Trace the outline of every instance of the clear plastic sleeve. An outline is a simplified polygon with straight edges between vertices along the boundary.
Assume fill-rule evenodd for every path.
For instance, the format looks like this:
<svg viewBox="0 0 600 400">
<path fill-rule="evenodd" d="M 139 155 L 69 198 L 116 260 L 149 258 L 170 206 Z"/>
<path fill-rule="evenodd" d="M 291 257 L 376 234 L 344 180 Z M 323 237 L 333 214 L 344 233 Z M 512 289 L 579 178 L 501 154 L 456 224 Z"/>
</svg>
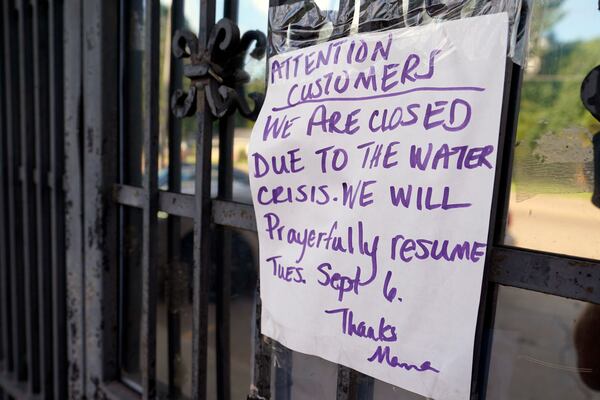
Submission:
<svg viewBox="0 0 600 400">
<path fill-rule="evenodd" d="M 524 65 L 526 55 L 531 5 L 531 0 L 346 0 L 271 0 L 269 12 L 269 28 L 271 33 L 269 47 L 270 56 L 361 32 L 380 31 L 436 23 L 443 21 L 504 12 L 508 14 L 509 21 L 508 56 L 517 64 Z"/>
</svg>

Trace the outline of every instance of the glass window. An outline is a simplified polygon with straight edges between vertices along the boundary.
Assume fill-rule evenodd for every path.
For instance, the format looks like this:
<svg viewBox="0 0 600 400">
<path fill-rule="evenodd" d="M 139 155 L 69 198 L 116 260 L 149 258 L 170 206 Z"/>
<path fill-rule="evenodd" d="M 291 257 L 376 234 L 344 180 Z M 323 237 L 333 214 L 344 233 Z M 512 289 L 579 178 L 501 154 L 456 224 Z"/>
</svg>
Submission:
<svg viewBox="0 0 600 400">
<path fill-rule="evenodd" d="M 146 54 L 146 38 L 149 23 L 145 19 L 146 0 L 134 0 L 124 3 L 121 21 L 121 41 L 123 48 L 121 55 L 122 72 L 121 91 L 121 106 L 122 110 L 121 123 L 120 147 L 122 152 L 121 161 L 121 183 L 136 186 L 142 186 L 144 155 L 143 137 L 144 121 L 147 117 L 143 99 L 146 94 L 144 88 L 150 85 L 149 69 L 144 64 L 144 58 Z"/>
<path fill-rule="evenodd" d="M 226 232 L 231 235 L 231 263 L 230 315 L 231 399 L 245 399 L 250 392 L 254 357 L 254 342 L 256 314 L 256 303 L 257 297 L 256 285 L 258 281 L 258 238 L 256 233 L 242 230 L 226 228 Z"/>
<path fill-rule="evenodd" d="M 121 310 L 120 323 L 120 354 L 121 376 L 124 381 L 138 389 L 140 388 L 141 382 L 140 356 L 141 346 L 140 334 L 141 336 L 142 294 L 141 279 L 143 235 L 142 223 L 143 213 L 141 209 L 122 206 L 121 211 L 122 226 L 121 230 L 120 269 L 121 288 L 120 293 Z"/>
<path fill-rule="evenodd" d="M 189 63 L 189 59 L 185 60 L 177 60 L 172 57 L 172 37 L 171 32 L 175 23 L 175 29 L 185 29 L 197 34 L 199 25 L 199 2 L 191 0 L 178 3 L 179 8 L 173 6 L 172 0 L 161 0 L 160 64 L 159 69 L 159 160 L 158 185 L 161 190 L 190 194 L 194 194 L 195 164 L 195 147 L 197 127 L 196 118 L 192 117 L 180 119 L 173 116 L 170 106 L 170 99 L 173 91 L 177 89 L 188 91 L 191 81 L 183 75 L 183 63 Z M 174 175 L 180 174 L 180 181 L 169 182 L 169 167 L 173 168 Z M 170 145 L 177 154 L 170 155 Z"/>
<path fill-rule="evenodd" d="M 158 156 L 159 170 L 159 187 L 164 190 L 168 189 L 169 182 L 168 175 L 169 151 L 169 132 L 172 130 L 180 130 L 180 121 L 172 115 L 170 108 L 170 83 L 171 75 L 178 75 L 175 81 L 181 81 L 181 63 L 178 59 L 175 63 L 172 62 L 171 51 L 171 35 L 174 10 L 170 0 L 162 0 L 160 8 L 160 47 L 159 51 L 160 55 L 159 68 L 159 152 Z"/>
<path fill-rule="evenodd" d="M 164 213 L 159 212 L 157 328 L 157 373 L 159 394 L 174 399 L 191 399 L 192 338 L 193 334 L 192 326 L 193 238 L 193 220 L 187 218 L 169 217 Z M 230 373 L 232 398 L 245 398 L 250 391 L 254 356 L 253 350 L 256 297 L 256 286 L 258 274 L 258 241 L 255 233 L 227 228 L 226 232 L 231 236 L 229 250 L 231 258 L 230 319 Z M 217 334 L 217 274 L 221 271 L 213 261 L 209 269 L 207 375 L 207 399 L 217 399 L 217 362 L 218 352 L 216 344 Z"/>
<path fill-rule="evenodd" d="M 272 348 L 273 373 L 271 380 L 271 395 L 272 399 L 291 400 L 335 399 L 337 387 L 337 365 L 321 358 L 292 351 L 274 341 Z"/>
<path fill-rule="evenodd" d="M 426 398 L 415 393 L 410 392 L 406 390 L 392 385 L 379 380 L 375 380 L 374 387 L 374 392 L 373 399 L 376 400 L 425 400 Z"/>
<path fill-rule="evenodd" d="M 163 212 L 159 212 L 158 219 L 158 270 L 157 277 L 158 287 L 157 310 L 157 374 L 159 395 L 172 399 L 191 399 L 192 363 L 192 327 L 193 241 L 193 220 L 188 218 L 169 217 Z M 214 368 L 209 363 L 209 379 L 213 379 Z M 209 323 L 214 325 L 214 318 L 209 312 Z"/>
<path fill-rule="evenodd" d="M 248 145 L 254 122 L 244 118 L 237 110 L 233 117 L 234 131 L 234 140 L 232 153 L 233 167 L 232 197 L 234 201 L 251 204 L 252 200 L 248 176 Z M 240 3 L 238 12 L 239 16 L 238 23 L 241 35 L 250 30 L 258 30 L 266 34 L 268 25 L 268 2 L 249 1 Z M 250 76 L 250 81 L 244 86 L 247 94 L 253 93 L 265 94 L 266 57 L 258 60 L 247 55 L 245 59 L 245 70 Z M 219 148 L 218 129 L 215 129 L 212 158 L 213 162 L 213 176 L 211 192 L 214 197 L 217 193 L 217 186 L 218 172 L 216 166 L 219 159 Z M 221 7 L 218 8 L 217 20 L 223 15 Z M 247 99 L 250 107 L 254 106 L 253 100 Z M 218 6 L 223 2 L 217 2 Z"/>
<path fill-rule="evenodd" d="M 600 62 L 600 13 L 595 2 L 572 0 L 533 2 L 532 23 L 529 51 L 522 87 L 509 210 L 509 221 L 505 244 L 591 258 L 600 259 L 600 211 L 591 202 L 594 183 L 592 137 L 600 128 L 600 123 L 585 110 L 580 99 L 580 89 L 583 78 Z"/>
<path fill-rule="evenodd" d="M 493 340 L 487 392 L 487 399 L 493 400 L 516 399 L 600 399 L 600 346 L 597 339 L 600 332 L 600 306 L 520 289 L 500 286 L 493 333 Z"/>
<path fill-rule="evenodd" d="M 197 129 L 195 117 L 179 119 L 172 117 L 169 104 L 171 94 L 169 90 L 169 78 L 172 68 L 176 71 L 172 76 L 177 81 L 174 88 L 181 88 L 185 91 L 189 90 L 190 80 L 182 76 L 182 61 L 178 60 L 173 62 L 171 55 L 171 39 L 170 34 L 172 13 L 174 9 L 171 0 L 161 0 L 161 42 L 160 83 L 159 92 L 160 98 L 159 133 L 159 188 L 186 194 L 195 194 L 196 135 Z M 250 204 L 251 196 L 248 175 L 248 160 L 247 149 L 253 122 L 245 119 L 237 111 L 234 116 L 233 177 L 233 200 Z M 257 29 L 266 34 L 267 24 L 268 2 L 243 2 L 239 6 L 239 25 L 241 36 L 247 31 Z M 266 65 L 265 58 L 257 60 L 247 55 L 245 69 L 250 74 L 250 81 L 246 86 L 247 93 L 255 92 L 265 94 L 265 75 Z M 199 26 L 199 3 L 195 1 L 184 1 L 182 23 L 184 28 L 197 34 Z M 216 197 L 217 193 L 219 149 L 218 127 L 216 121 L 213 128 L 211 197 Z M 169 168 L 180 169 L 180 183 L 169 182 Z M 172 147 L 179 147 L 178 161 L 169 154 L 169 141 L 178 141 L 180 146 L 172 143 Z M 216 21 L 223 17 L 223 1 L 217 1 Z M 248 100 L 250 105 L 254 105 L 252 100 Z M 189 63 L 186 59 L 183 63 Z"/>
<path fill-rule="evenodd" d="M 194 194 L 194 180 L 195 178 L 194 167 L 196 159 L 195 151 L 196 147 L 196 135 L 198 130 L 196 118 L 185 118 L 180 120 L 181 130 L 180 156 L 182 165 L 181 170 L 181 193 Z M 200 2 L 193 0 L 185 0 L 184 5 L 183 24 L 185 29 L 197 34 L 199 30 L 200 16 Z M 182 88 L 187 92 L 189 89 L 191 81 L 183 76 L 182 83 Z"/>
</svg>

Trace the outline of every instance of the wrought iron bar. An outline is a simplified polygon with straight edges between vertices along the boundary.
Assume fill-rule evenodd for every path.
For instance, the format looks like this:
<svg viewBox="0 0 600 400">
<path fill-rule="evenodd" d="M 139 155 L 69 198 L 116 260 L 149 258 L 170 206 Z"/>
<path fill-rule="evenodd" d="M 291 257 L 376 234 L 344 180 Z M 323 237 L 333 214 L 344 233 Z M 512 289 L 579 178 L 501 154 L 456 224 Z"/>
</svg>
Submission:
<svg viewBox="0 0 600 400">
<path fill-rule="evenodd" d="M 216 337 L 217 359 L 217 400 L 229 400 L 231 396 L 230 367 L 230 309 L 232 247 L 232 231 L 224 226 L 217 226 L 216 231 L 216 324 L 217 328 Z M 219 151 L 218 198 L 225 200 L 231 200 L 232 196 L 233 166 L 233 139 L 234 117 L 229 116 L 219 122 Z"/>
<path fill-rule="evenodd" d="M 37 218 L 35 235 L 36 239 L 37 254 L 36 258 L 38 283 L 37 290 L 39 314 L 38 318 L 40 351 L 39 356 L 39 365 L 32 367 L 39 369 L 40 379 L 40 392 L 42 397 L 49 396 L 53 393 L 52 358 L 53 333 L 52 328 L 53 319 L 52 294 L 52 261 L 50 253 L 50 244 L 53 240 L 50 235 L 50 196 L 48 182 L 48 171 L 50 171 L 49 152 L 50 141 L 48 128 L 49 124 L 49 81 L 47 77 L 49 60 L 48 47 L 48 3 L 44 1 L 33 1 L 32 6 L 33 79 L 34 95 L 35 168 L 33 172 L 33 177 L 35 185 L 35 205 Z"/>
<path fill-rule="evenodd" d="M 159 206 L 160 210 L 168 213 L 168 214 L 180 217 L 193 218 L 195 210 L 194 196 L 190 195 L 173 193 L 161 191 L 159 194 Z M 181 236 L 181 231 L 177 232 L 178 237 Z"/>
<path fill-rule="evenodd" d="M 252 205 L 218 200 L 213 200 L 213 220 L 216 224 L 245 230 L 256 231 L 257 229 L 254 209 Z"/>
<path fill-rule="evenodd" d="M 10 278 L 8 262 L 9 258 L 7 202 L 7 195 L 9 191 L 8 182 L 6 174 L 7 169 L 6 160 L 7 155 L 6 140 L 9 131 L 6 122 L 6 104 L 8 101 L 8 95 L 0 96 L 0 131 L 6 133 L 0 136 L 0 372 L 5 373 L 12 370 L 13 366 L 10 347 L 10 328 L 12 324 L 10 312 L 9 280 Z M 0 93 L 7 93 L 4 80 L 5 74 L 5 61 L 0 64 Z M 8 59 L 5 49 L 4 36 L 4 29 L 0 29 L 0 59 L 4 60 Z M 4 10 L 0 7 L 0 21 L 3 21 Z"/>
<path fill-rule="evenodd" d="M 260 279 L 257 283 L 255 298 L 256 298 L 254 340 L 254 354 L 253 377 L 253 385 L 247 400 L 271 399 L 271 381 L 272 359 L 272 343 L 271 339 L 261 334 L 261 325 L 262 305 L 260 295 Z"/>
<path fill-rule="evenodd" d="M 83 161 L 81 152 L 83 131 L 83 120 L 81 100 L 82 88 L 82 66 L 81 62 L 82 34 L 81 16 L 82 10 L 81 0 L 64 0 L 64 67 L 56 73 L 64 73 L 64 149 L 65 227 L 66 314 L 68 327 L 67 331 L 68 377 L 68 392 L 71 398 L 83 398 L 85 394 L 85 371 L 84 342 L 85 338 L 84 309 L 86 298 L 84 294 L 84 269 L 80 267 L 84 264 L 83 251 L 84 247 L 83 214 Z"/>
<path fill-rule="evenodd" d="M 232 234 L 231 230 L 222 226 L 216 226 L 216 233 L 216 328 L 217 369 L 216 373 L 217 395 L 217 400 L 230 400 L 231 396 L 230 329 L 231 308 L 230 299 L 231 292 Z M 231 201 L 233 193 L 233 148 L 235 121 L 235 115 L 227 115 L 219 120 L 219 147 L 218 170 L 218 198 Z M 237 24 L 238 12 L 239 5 L 237 0 L 225 1 L 224 8 L 224 17 Z"/>
<path fill-rule="evenodd" d="M 119 5 L 116 0 L 108 1 L 81 1 L 82 13 L 78 18 L 83 25 L 82 67 L 83 125 L 82 132 L 83 144 L 81 154 L 83 165 L 83 247 L 85 264 L 83 293 L 78 294 L 85 298 L 84 326 L 84 366 L 85 398 L 96 398 L 102 382 L 118 378 L 117 347 L 117 327 L 118 271 L 116 257 L 117 211 L 109 192 L 117 178 L 117 167 L 118 97 L 118 37 Z"/>
<path fill-rule="evenodd" d="M 27 355 L 27 373 L 28 389 L 30 393 L 37 393 L 40 388 L 40 375 L 38 367 L 40 358 L 39 351 L 39 336 L 37 270 L 36 266 L 37 262 L 36 231 L 35 188 L 33 182 L 34 158 L 35 144 L 33 123 L 35 118 L 34 105 L 35 94 L 33 90 L 33 66 L 31 62 L 33 57 L 32 28 L 32 6 L 28 0 L 19 0 L 18 5 L 18 13 L 19 29 L 18 33 L 19 53 L 19 64 L 20 116 L 21 162 L 19 166 L 19 178 L 21 182 L 22 198 L 22 224 L 23 228 L 22 239 L 25 299 Z"/>
<path fill-rule="evenodd" d="M 53 361 L 48 373 L 53 375 L 54 399 L 62 399 L 67 398 L 67 368 L 66 295 L 65 240 L 65 211 L 64 202 L 65 194 L 63 185 L 64 163 L 64 114 L 63 45 L 63 0 L 50 0 L 48 13 L 49 45 L 49 68 L 48 72 L 49 90 L 49 131 L 50 171 L 48 175 L 48 184 L 51 191 L 50 202 L 50 223 L 51 261 L 52 269 L 50 278 L 52 289 L 52 295 L 51 302 L 53 310 L 52 327 L 53 347 Z"/>
<path fill-rule="evenodd" d="M 175 288 L 173 282 L 176 282 L 176 266 L 180 265 L 181 259 L 181 224 L 180 213 L 169 213 L 167 222 L 168 258 L 168 280 L 167 301 L 168 361 L 168 385 L 169 395 L 174 398 L 177 394 L 176 385 L 176 371 L 178 364 L 176 355 L 181 353 L 181 315 L 174 292 Z M 182 140 L 181 121 L 169 111 L 166 116 L 169 153 L 168 174 L 168 187 L 170 192 L 177 193 L 181 192 L 181 146 Z M 169 46 L 166 50 L 164 57 L 169 59 L 169 89 L 168 93 L 172 93 L 182 85 L 182 61 L 173 56 Z M 166 32 L 166 40 L 169 45 L 177 30 L 183 28 L 184 22 L 184 7 L 183 0 L 174 0 L 171 5 L 170 31 Z M 159 197 L 159 208 L 164 209 L 163 200 L 165 196 L 160 192 Z M 191 210 L 190 218 L 194 218 L 193 209 L 194 205 L 192 196 L 190 196 Z M 177 198 L 173 198 L 166 204 L 179 205 Z"/>
<path fill-rule="evenodd" d="M 194 196 L 192 195 L 163 191 L 159 191 L 159 210 L 175 216 L 190 218 L 194 218 L 195 209 Z M 116 184 L 113 188 L 113 197 L 115 202 L 122 205 L 139 208 L 143 208 L 145 199 L 144 189 L 138 187 L 127 185 Z"/>
<path fill-rule="evenodd" d="M 210 199 L 212 119 L 207 111 L 208 107 L 204 97 L 200 96 L 198 100 L 197 122 L 198 130 L 196 138 L 196 157 L 195 208 L 196 214 L 194 220 L 194 258 L 193 281 L 193 311 L 192 378 L 192 390 L 193 398 L 206 399 L 206 382 L 207 372 L 206 367 L 207 351 L 208 297 L 208 273 L 210 266 Z M 204 89 L 202 88 L 198 90 L 202 94 Z"/>
<path fill-rule="evenodd" d="M 212 140 L 212 120 L 209 107 L 204 96 L 206 79 L 197 83 L 192 81 L 191 91 L 198 90 L 197 106 L 195 110 L 197 122 L 196 144 L 195 185 L 194 251 L 193 256 L 194 260 L 192 290 L 193 301 L 192 340 L 192 398 L 201 400 L 207 398 L 207 344 L 208 304 L 208 273 L 210 266 L 210 249 L 209 245 L 210 223 L 211 150 Z M 205 48 L 209 48 L 209 35 L 214 25 L 215 15 L 215 0 L 200 0 L 200 27 L 196 45 Z M 190 45 L 190 49 L 194 46 L 192 41 Z"/>
<path fill-rule="evenodd" d="M 507 113 L 511 99 L 512 88 L 511 83 L 513 74 L 512 63 L 507 59 L 505 74 L 501 118 L 497 148 L 496 165 L 491 208 L 489 218 L 489 224 L 487 240 L 487 257 L 483 273 L 480 297 L 474 341 L 473 356 L 473 365 L 471 381 L 471 395 L 477 398 L 481 383 L 481 377 L 486 375 L 477 366 L 487 367 L 488 361 L 485 357 L 486 344 L 491 342 L 490 337 L 491 331 L 485 323 L 493 323 L 493 319 L 485 318 L 489 314 L 493 315 L 495 311 L 495 299 L 497 291 L 495 284 L 489 282 L 490 266 L 489 253 L 495 238 L 496 230 L 495 222 L 499 220 L 498 215 L 505 208 L 503 203 L 508 197 L 502 194 L 506 191 L 501 183 L 503 172 L 504 151 L 507 143 L 511 143 L 512 132 L 507 132 L 506 128 L 508 118 Z"/>
<path fill-rule="evenodd" d="M 516 128 L 521 84 L 523 71 L 519 66 L 507 59 L 506 64 L 503 101 L 494 184 L 488 235 L 488 254 L 484 270 L 480 303 L 478 313 L 478 323 L 476 328 L 473 361 L 471 392 L 474 397 L 483 396 L 486 389 L 491 353 L 498 287 L 490 278 L 492 271 L 491 251 L 493 244 L 502 243 L 505 233 L 508 210 L 512 173 L 513 147 L 516 135 Z"/>
<path fill-rule="evenodd" d="M 600 262 L 574 258 L 521 249 L 494 247 L 491 257 L 493 267 L 490 278 L 494 282 L 500 284 L 593 303 L 600 304 L 600 294 L 597 289 L 600 279 Z"/>
<path fill-rule="evenodd" d="M 144 57 L 144 64 L 149 70 L 149 90 L 146 96 L 142 99 L 144 111 L 144 140 L 145 160 L 143 181 L 145 193 L 143 213 L 142 288 L 141 350 L 142 394 L 144 399 L 156 399 L 156 332 L 157 310 L 157 259 L 158 225 L 157 217 L 158 207 L 158 142 L 159 136 L 158 115 L 159 111 L 158 100 L 158 93 L 160 50 L 160 4 L 158 0 L 149 2 L 145 9 L 145 18 L 147 29 Z"/>
</svg>

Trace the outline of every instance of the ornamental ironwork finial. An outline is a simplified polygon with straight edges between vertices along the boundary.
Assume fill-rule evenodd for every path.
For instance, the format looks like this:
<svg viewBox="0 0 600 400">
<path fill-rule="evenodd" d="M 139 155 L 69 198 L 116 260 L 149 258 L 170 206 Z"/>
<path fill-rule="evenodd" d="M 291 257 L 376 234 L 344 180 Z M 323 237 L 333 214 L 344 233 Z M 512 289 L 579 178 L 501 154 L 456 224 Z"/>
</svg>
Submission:
<svg viewBox="0 0 600 400">
<path fill-rule="evenodd" d="M 265 56 L 267 42 L 264 34 L 257 30 L 248 31 L 240 38 L 239 29 L 235 23 L 227 19 L 221 19 L 214 27 L 210 34 L 207 45 L 203 49 L 198 39 L 192 32 L 185 30 L 177 30 L 174 35 L 172 43 L 172 53 L 177 59 L 190 58 L 190 63 L 183 65 L 183 74 L 192 81 L 188 92 L 178 89 L 171 96 L 171 108 L 174 115 L 180 118 L 192 115 L 196 109 L 196 99 L 200 89 L 204 87 L 205 98 L 213 116 L 219 118 L 233 113 L 237 108 L 245 118 L 256 120 L 264 99 L 263 94 L 253 92 L 246 95 L 244 85 L 250 81 L 250 76 L 244 69 L 245 58 L 247 54 L 256 59 L 260 59 Z M 253 106 L 249 106 L 248 97 L 253 101 Z M 254 49 L 249 53 L 251 47 L 254 42 Z"/>
</svg>

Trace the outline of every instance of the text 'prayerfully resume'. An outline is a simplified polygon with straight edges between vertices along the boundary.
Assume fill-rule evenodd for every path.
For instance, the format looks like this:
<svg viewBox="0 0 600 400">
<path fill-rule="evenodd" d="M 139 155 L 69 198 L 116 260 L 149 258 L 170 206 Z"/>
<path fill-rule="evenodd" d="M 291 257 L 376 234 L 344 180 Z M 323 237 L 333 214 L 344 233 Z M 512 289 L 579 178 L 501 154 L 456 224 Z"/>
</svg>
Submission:
<svg viewBox="0 0 600 400">
<path fill-rule="evenodd" d="M 268 63 L 268 89 L 264 105 L 253 130 L 249 153 L 250 175 L 259 238 L 262 311 L 262 333 L 293 350 L 322 357 L 410 391 L 436 399 L 469 399 L 474 339 L 485 259 L 497 155 L 505 68 L 508 23 L 506 14 L 496 14 L 378 33 L 360 34 L 271 57 Z"/>
</svg>

